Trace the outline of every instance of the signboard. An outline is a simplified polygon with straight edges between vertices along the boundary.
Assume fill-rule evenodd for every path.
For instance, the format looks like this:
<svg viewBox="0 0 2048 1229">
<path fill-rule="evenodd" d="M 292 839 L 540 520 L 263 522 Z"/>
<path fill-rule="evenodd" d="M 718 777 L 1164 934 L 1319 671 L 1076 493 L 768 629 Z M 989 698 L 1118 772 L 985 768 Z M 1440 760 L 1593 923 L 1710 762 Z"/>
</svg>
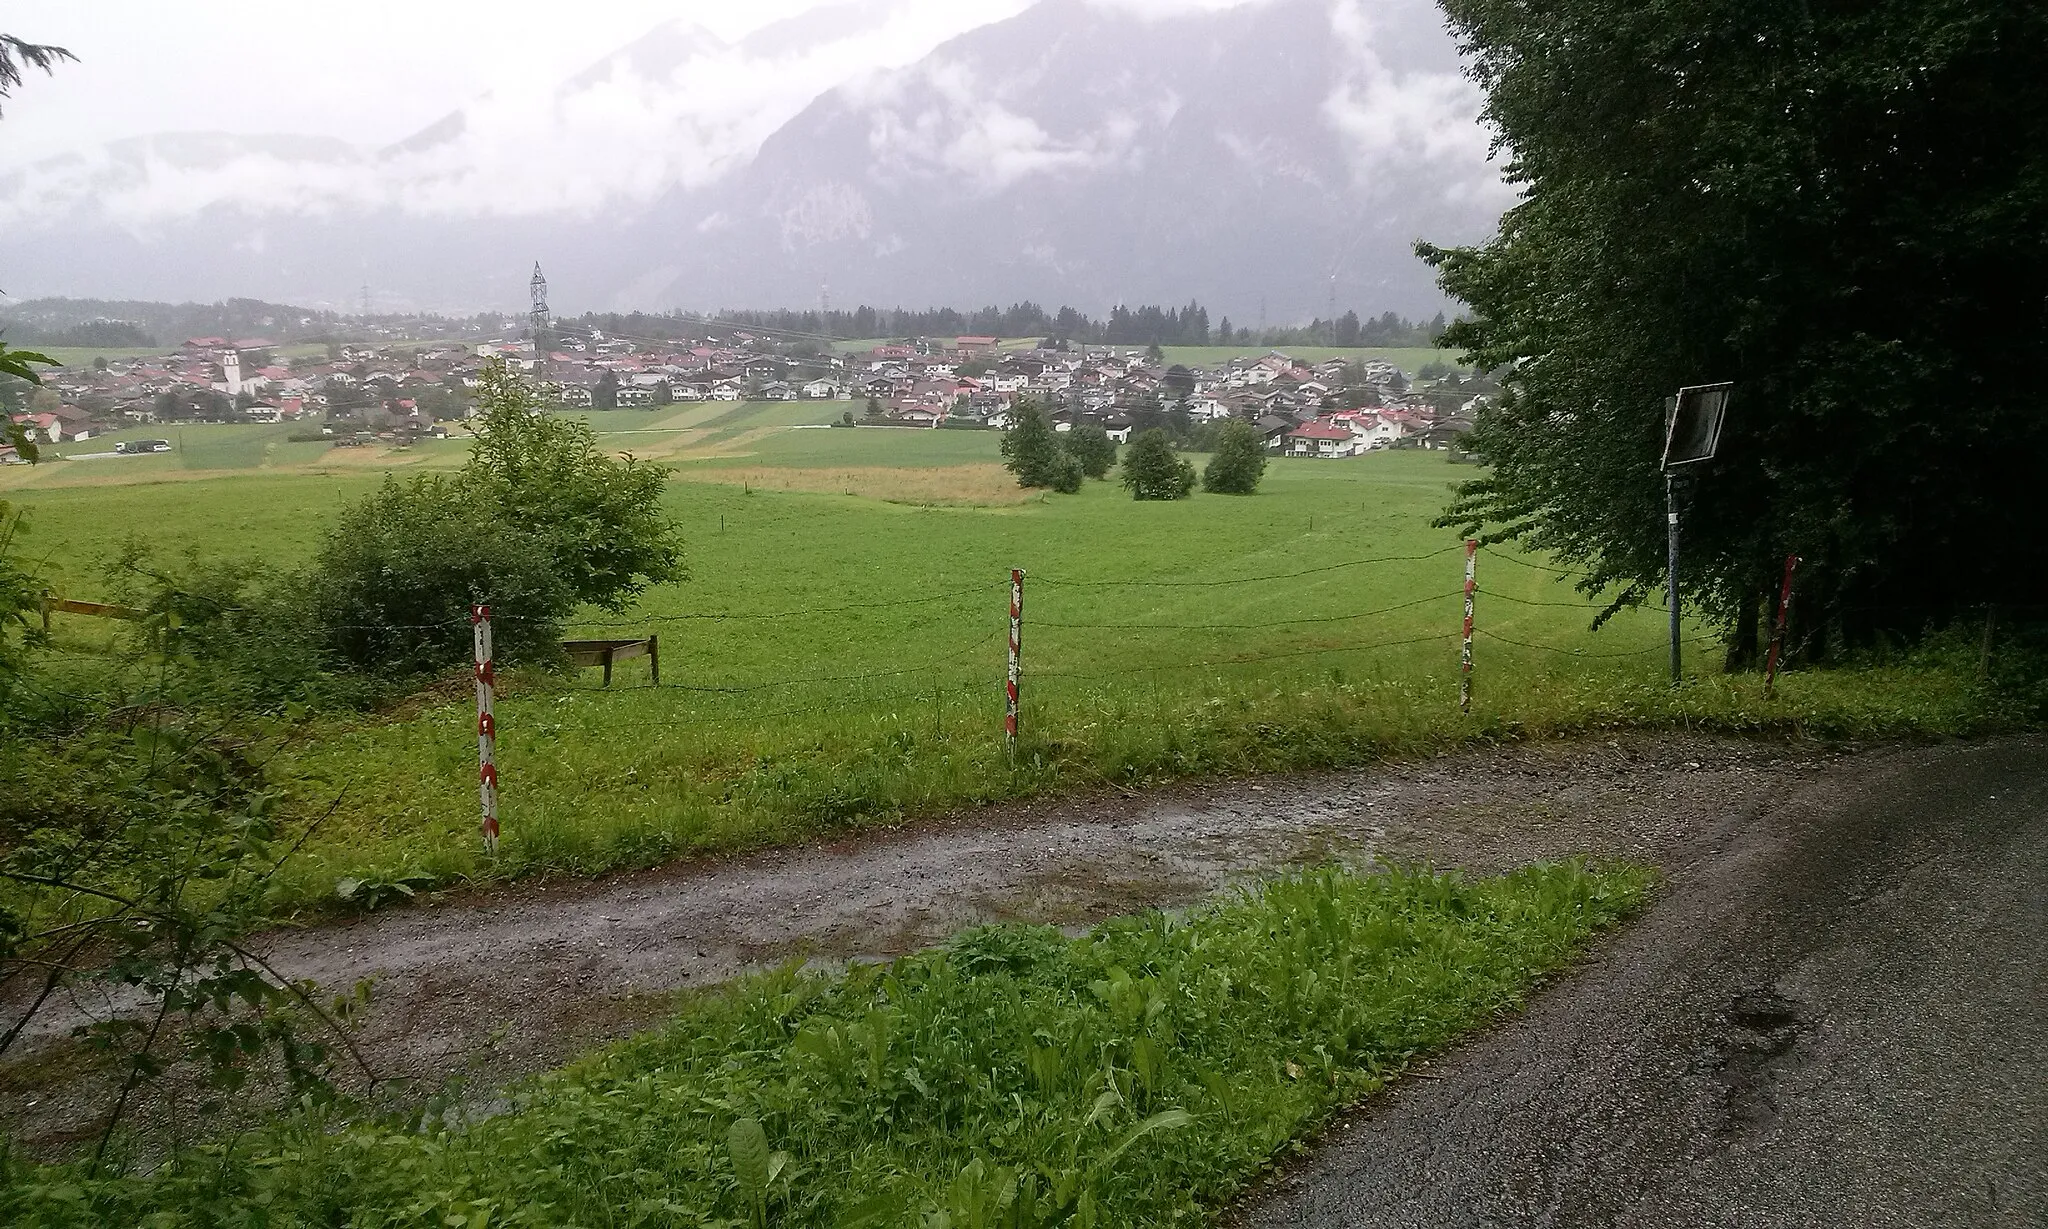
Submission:
<svg viewBox="0 0 2048 1229">
<path fill-rule="evenodd" d="M 1667 399 L 1667 432 L 1662 466 L 1667 471 L 1675 467 L 1711 460 L 1715 455 L 1731 390 L 1731 382 L 1682 388 L 1676 397 Z"/>
</svg>

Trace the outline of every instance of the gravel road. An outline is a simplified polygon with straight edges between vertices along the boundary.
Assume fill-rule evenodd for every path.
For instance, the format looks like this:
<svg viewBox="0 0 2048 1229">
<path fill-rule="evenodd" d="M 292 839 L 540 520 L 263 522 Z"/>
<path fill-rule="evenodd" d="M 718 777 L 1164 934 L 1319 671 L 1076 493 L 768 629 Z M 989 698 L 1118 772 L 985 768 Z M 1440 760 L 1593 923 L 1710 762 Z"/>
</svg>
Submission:
<svg viewBox="0 0 2048 1229">
<path fill-rule="evenodd" d="M 1665 855 L 1669 888 L 1658 904 L 1514 1022 L 1436 1061 L 1426 1079 L 1405 1082 L 1330 1130 L 1311 1157 L 1238 1209 L 1238 1226 L 2047 1226 L 2048 1212 L 2048 740 L 2023 739 L 1855 756 L 1819 771 L 1778 799 L 1743 798 Z"/>
<path fill-rule="evenodd" d="M 2048 1225 L 2043 943 L 2048 907 L 2048 739 L 1857 751 L 1694 737 L 1630 737 L 1482 750 L 1402 765 L 995 808 L 816 845 L 589 881 L 534 882 L 267 937 L 277 967 L 335 988 L 372 976 L 377 993 L 363 1039 L 381 1073 L 435 1082 L 460 1072 L 486 1084 L 540 1069 L 658 1019 L 676 991 L 798 956 L 828 961 L 899 955 L 984 920 L 1025 919 L 1075 926 L 1142 907 L 1187 904 L 1289 864 L 1377 857 L 1492 873 L 1537 859 L 1583 854 L 1655 862 L 1669 877 L 1660 901 L 1514 1021 L 1448 1055 L 1332 1129 L 1314 1152 L 1232 1213 L 1241 1226 L 1729 1224 Z M 60 1059 L 66 1029 L 95 1004 L 80 1000 L 47 1022 L 21 1060 L 0 1067 L 0 1111 L 31 1146 L 58 1147 L 88 1131 L 88 1093 Z"/>
</svg>

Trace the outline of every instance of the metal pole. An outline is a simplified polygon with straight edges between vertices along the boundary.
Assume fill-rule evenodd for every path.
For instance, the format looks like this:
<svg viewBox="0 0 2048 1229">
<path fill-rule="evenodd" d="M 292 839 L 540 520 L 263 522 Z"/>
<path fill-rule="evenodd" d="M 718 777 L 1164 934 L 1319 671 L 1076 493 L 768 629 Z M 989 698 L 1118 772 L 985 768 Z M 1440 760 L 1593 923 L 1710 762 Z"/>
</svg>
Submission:
<svg viewBox="0 0 2048 1229">
<path fill-rule="evenodd" d="M 1681 621 L 1679 579 L 1680 526 L 1677 477 L 1666 473 L 1667 503 L 1668 557 L 1667 562 L 1671 681 L 1675 687 L 1681 681 Z"/>
<path fill-rule="evenodd" d="M 497 851 L 499 832 L 498 809 L 498 777 L 495 761 L 494 668 L 489 605 L 473 605 L 472 610 L 476 691 L 480 794 L 482 815 L 481 828 L 486 854 L 494 856 Z"/>
<path fill-rule="evenodd" d="M 1473 651 L 1472 647 L 1476 585 L 1476 553 L 1479 545 L 1476 540 L 1466 540 L 1465 545 L 1465 569 L 1460 698 L 1461 713 L 1469 714 L 1472 694 Z"/>
<path fill-rule="evenodd" d="M 1794 573 L 1800 559 L 1796 554 L 1788 554 L 1785 560 L 1780 598 L 1768 651 L 1764 695 L 1769 699 L 1774 693 L 1774 683 L 1780 659 L 1781 648 L 1787 625 Z"/>
<path fill-rule="evenodd" d="M 1005 721 L 1004 725 L 1006 750 L 1014 762 L 1016 752 L 1019 726 L 1019 703 L 1021 672 L 1021 640 L 1024 570 L 1014 568 L 1011 573 L 1011 592 Z"/>
</svg>

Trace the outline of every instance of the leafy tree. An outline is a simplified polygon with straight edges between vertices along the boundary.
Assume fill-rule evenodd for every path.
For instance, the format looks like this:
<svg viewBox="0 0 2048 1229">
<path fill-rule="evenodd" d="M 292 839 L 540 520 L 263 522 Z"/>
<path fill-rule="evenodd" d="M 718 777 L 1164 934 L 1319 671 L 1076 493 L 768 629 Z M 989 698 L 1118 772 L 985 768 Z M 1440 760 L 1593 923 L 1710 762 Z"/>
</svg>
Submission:
<svg viewBox="0 0 2048 1229">
<path fill-rule="evenodd" d="M 1056 472 L 1064 452 L 1050 420 L 1039 403 L 1026 399 L 1017 402 L 1013 408 L 1012 424 L 1004 434 L 1000 449 L 1006 466 L 1016 477 L 1020 487 L 1055 487 Z"/>
<path fill-rule="evenodd" d="M 1188 497 L 1196 486 L 1196 472 L 1191 462 L 1178 457 L 1166 432 L 1157 428 L 1137 434 L 1122 461 L 1123 483 L 1136 500 L 1176 500 Z"/>
<path fill-rule="evenodd" d="M 1961 0 L 1878 0 L 1859 6 L 1673 4 L 1648 8 L 1621 0 L 1575 0 L 1536 8 L 1515 0 L 1445 0 L 1523 195 L 1483 247 L 1420 249 L 1448 291 L 1474 309 L 1444 334 L 1482 371 L 1509 368 L 1469 442 L 1491 470 L 1463 487 L 1446 521 L 1555 552 L 1636 602 L 1659 590 L 1664 572 L 1663 398 L 1681 386 L 1730 379 L 1737 386 L 1717 459 L 1690 489 L 1683 581 L 1691 601 L 1732 629 L 1730 664 L 1745 661 L 1785 554 L 1802 556 L 1795 614 L 1852 643 L 1885 629 L 1909 635 L 1977 603 L 2048 601 L 2048 541 L 2010 529 L 2048 521 L 2048 423 L 2037 388 L 2001 373 L 2041 369 L 2048 342 L 2039 288 L 2048 278 L 2048 8 Z"/>
<path fill-rule="evenodd" d="M 534 388 L 494 360 L 480 371 L 471 456 L 458 474 L 389 478 L 376 493 L 348 508 L 319 555 L 311 582 L 334 656 L 349 667 L 403 673 L 454 665 L 469 654 L 468 611 L 472 603 L 491 604 L 501 616 L 493 628 L 502 655 L 507 661 L 553 659 L 562 620 L 584 603 L 616 611 L 647 586 L 685 578 L 679 540 L 661 504 L 668 471 L 631 458 L 615 459 L 598 448 L 592 427 L 580 419 L 542 413 Z"/>
<path fill-rule="evenodd" d="M 630 456 L 615 459 L 598 446 L 593 428 L 581 419 L 543 413 L 538 392 L 499 360 L 485 364 L 479 373 L 472 427 L 476 438 L 461 477 L 491 500 L 501 518 L 549 543 L 549 555 L 577 600 L 618 611 L 650 584 L 668 583 L 686 577 L 675 527 L 660 505 L 670 471 Z"/>
<path fill-rule="evenodd" d="M 1104 429 L 1095 423 L 1079 423 L 1061 438 L 1065 450 L 1077 459 L 1086 478 L 1104 479 L 1117 460 L 1117 448 Z"/>
<path fill-rule="evenodd" d="M 593 407 L 602 410 L 612 410 L 618 408 L 619 379 L 614 371 L 606 369 L 601 375 L 592 393 Z"/>
<path fill-rule="evenodd" d="M 1059 449 L 1051 460 L 1047 474 L 1046 486 L 1060 494 L 1077 494 L 1083 485 L 1085 475 L 1083 464 L 1077 456 L 1064 449 Z"/>
<path fill-rule="evenodd" d="M 1203 471 L 1203 489 L 1214 493 L 1248 495 L 1255 492 L 1266 468 L 1267 456 L 1257 430 L 1250 423 L 1234 418 L 1224 423 L 1218 435 L 1215 453 Z"/>
<path fill-rule="evenodd" d="M 36 364 L 55 366 L 55 360 L 38 352 L 10 348 L 0 342 L 0 379 L 20 382 L 34 388 L 41 385 L 41 378 L 34 368 Z M 0 420 L 5 426 L 0 428 L 0 443 L 11 444 L 22 459 L 32 462 L 39 460 L 39 449 L 24 426 L 9 419 Z M 5 53 L 4 43 L 0 43 L 0 55 Z M 5 90 L 0 88 L 0 98 L 5 96 Z M 4 74 L 0 74 L 0 82 L 4 82 Z"/>
</svg>

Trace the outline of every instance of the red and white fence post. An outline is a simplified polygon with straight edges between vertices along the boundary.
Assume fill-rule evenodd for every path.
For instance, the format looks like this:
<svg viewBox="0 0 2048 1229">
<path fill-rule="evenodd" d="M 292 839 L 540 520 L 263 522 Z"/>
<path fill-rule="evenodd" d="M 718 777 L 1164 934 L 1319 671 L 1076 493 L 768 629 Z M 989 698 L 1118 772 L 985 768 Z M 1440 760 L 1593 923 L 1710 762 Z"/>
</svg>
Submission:
<svg viewBox="0 0 2048 1229">
<path fill-rule="evenodd" d="M 1477 540 L 1466 540 L 1465 545 L 1465 568 L 1460 692 L 1460 711 L 1469 715 L 1472 695 L 1473 637 L 1476 584 L 1476 556 L 1478 545 Z"/>
<path fill-rule="evenodd" d="M 1024 570 L 1011 569 L 1011 587 L 1005 717 L 1004 724 L 1005 748 L 1013 761 L 1016 753 L 1019 725 L 1019 703 L 1021 672 L 1021 640 Z"/>
<path fill-rule="evenodd" d="M 1788 554 L 1785 560 L 1781 593 L 1768 651 L 1764 692 L 1766 699 L 1774 694 L 1775 678 L 1780 661 L 1781 648 L 1787 625 L 1795 569 L 1801 558 L 1795 554 Z"/>
<path fill-rule="evenodd" d="M 471 615 L 474 633 L 474 654 L 482 836 L 486 853 L 496 855 L 499 833 L 498 806 L 498 778 L 495 760 L 494 675 L 490 606 L 473 604 Z"/>
</svg>

